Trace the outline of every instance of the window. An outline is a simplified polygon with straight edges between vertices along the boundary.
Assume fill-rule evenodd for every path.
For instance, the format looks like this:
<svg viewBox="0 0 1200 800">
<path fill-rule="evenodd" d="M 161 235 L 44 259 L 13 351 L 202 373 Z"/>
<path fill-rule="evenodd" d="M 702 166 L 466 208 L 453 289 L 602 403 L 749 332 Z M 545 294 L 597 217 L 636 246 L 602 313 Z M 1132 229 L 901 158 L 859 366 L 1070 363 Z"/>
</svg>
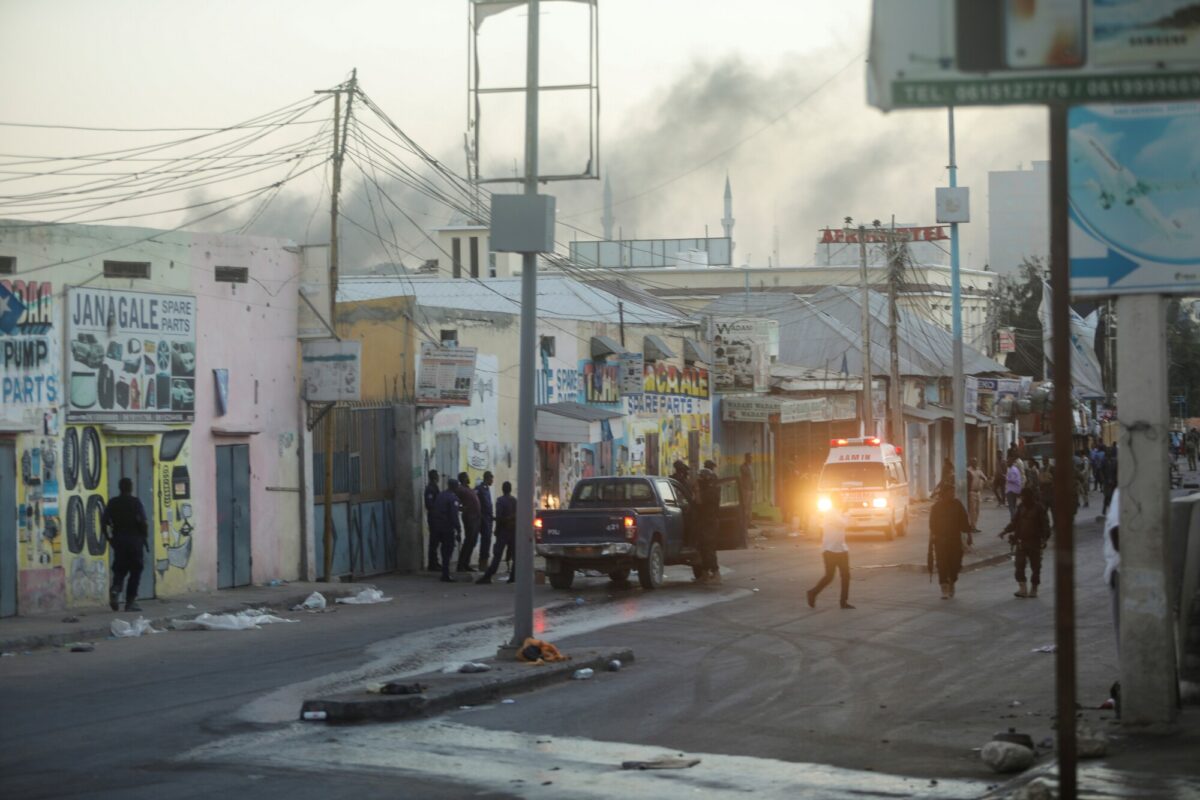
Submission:
<svg viewBox="0 0 1200 800">
<path fill-rule="evenodd" d="M 248 283 L 248 268 L 244 267 L 222 266 L 216 266 L 214 273 L 214 277 L 217 282 L 240 283 Z"/>
<path fill-rule="evenodd" d="M 597 480 L 582 482 L 577 485 L 571 507 L 601 507 L 626 504 L 652 503 L 655 497 L 649 481 L 643 480 L 613 479 L 615 480 Z"/>
<path fill-rule="evenodd" d="M 543 357 L 554 357 L 556 354 L 556 340 L 554 336 L 542 336 L 540 339 L 540 352 Z"/>
<path fill-rule="evenodd" d="M 472 278 L 479 278 L 479 238 L 472 236 L 469 240 L 469 258 L 470 274 Z"/>
<path fill-rule="evenodd" d="M 106 260 L 103 264 L 104 277 L 111 278 L 144 279 L 150 278 L 150 262 L 142 262 L 110 261 Z"/>
<path fill-rule="evenodd" d="M 822 470 L 819 483 L 819 489 L 833 489 L 847 487 L 880 487 L 884 485 L 884 465 L 879 462 L 833 462 L 825 465 Z"/>
<path fill-rule="evenodd" d="M 461 238 L 457 237 L 453 237 L 451 242 L 452 272 L 452 277 L 457 278 L 461 277 L 462 269 Z"/>
<path fill-rule="evenodd" d="M 12 256 L 0 256 L 0 274 L 15 274 L 16 270 L 16 259 Z"/>
<path fill-rule="evenodd" d="M 656 484 L 665 506 L 679 506 L 679 503 L 670 480 L 657 480 Z"/>
<path fill-rule="evenodd" d="M 457 330 L 455 329 L 440 329 L 440 342 L 443 347 L 458 347 Z"/>
<path fill-rule="evenodd" d="M 493 278 L 497 277 L 497 260 L 496 253 L 492 252 L 489 252 L 488 257 L 488 277 Z"/>
</svg>

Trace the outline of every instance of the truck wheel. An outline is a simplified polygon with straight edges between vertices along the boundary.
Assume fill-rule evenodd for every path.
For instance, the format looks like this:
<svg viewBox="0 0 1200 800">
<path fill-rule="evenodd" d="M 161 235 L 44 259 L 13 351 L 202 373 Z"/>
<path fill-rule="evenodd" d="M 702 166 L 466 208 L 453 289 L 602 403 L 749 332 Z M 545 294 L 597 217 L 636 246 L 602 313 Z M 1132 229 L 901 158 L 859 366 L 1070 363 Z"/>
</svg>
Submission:
<svg viewBox="0 0 1200 800">
<path fill-rule="evenodd" d="M 625 568 L 610 571 L 608 574 L 611 581 L 616 584 L 628 584 L 629 580 L 630 569 Z"/>
<path fill-rule="evenodd" d="M 693 575 L 696 580 L 703 578 L 706 573 L 705 569 L 701 565 L 697 564 L 693 564 L 692 567 Z"/>
<path fill-rule="evenodd" d="M 659 587 L 663 584 L 664 557 L 661 543 L 656 540 L 651 543 L 647 558 L 641 562 L 638 568 L 639 583 L 644 589 L 651 590 Z"/>
<path fill-rule="evenodd" d="M 564 590 L 570 589 L 573 583 L 576 569 L 567 562 L 563 561 L 559 561 L 555 567 L 548 567 L 547 572 L 551 586 L 555 589 Z"/>
</svg>

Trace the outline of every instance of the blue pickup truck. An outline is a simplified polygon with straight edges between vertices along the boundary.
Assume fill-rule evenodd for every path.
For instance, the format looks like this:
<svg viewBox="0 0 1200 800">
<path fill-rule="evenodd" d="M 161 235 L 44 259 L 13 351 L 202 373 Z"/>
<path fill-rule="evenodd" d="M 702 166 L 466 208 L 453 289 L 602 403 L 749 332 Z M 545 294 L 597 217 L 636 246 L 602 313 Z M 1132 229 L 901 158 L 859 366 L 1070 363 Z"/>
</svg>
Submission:
<svg viewBox="0 0 1200 800">
<path fill-rule="evenodd" d="M 687 490 L 670 478 L 653 476 L 586 478 L 577 483 L 567 509 L 540 509 L 535 518 L 536 552 L 546 559 L 546 573 L 554 589 L 570 589 L 577 570 L 596 570 L 607 574 L 615 583 L 627 583 L 631 570 L 637 570 L 639 582 L 646 590 L 661 586 L 665 565 L 690 564 L 695 575 L 700 576 L 700 555 L 693 532 L 697 508 L 692 507 Z M 744 549 L 747 545 L 739 483 L 734 477 L 720 480 L 721 498 L 717 550 Z"/>
</svg>

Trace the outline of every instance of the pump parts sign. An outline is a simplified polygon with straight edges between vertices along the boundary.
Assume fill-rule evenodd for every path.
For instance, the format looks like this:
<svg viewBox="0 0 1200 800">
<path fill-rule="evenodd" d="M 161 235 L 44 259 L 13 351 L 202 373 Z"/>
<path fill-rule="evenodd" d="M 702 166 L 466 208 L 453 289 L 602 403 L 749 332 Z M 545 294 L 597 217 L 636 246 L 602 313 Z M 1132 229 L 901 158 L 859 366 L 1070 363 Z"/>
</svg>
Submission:
<svg viewBox="0 0 1200 800">
<path fill-rule="evenodd" d="M 185 422 L 194 419 L 196 391 L 196 300 L 192 296 L 71 287 L 68 294 L 67 323 L 67 369 L 68 421 L 87 422 Z"/>
</svg>

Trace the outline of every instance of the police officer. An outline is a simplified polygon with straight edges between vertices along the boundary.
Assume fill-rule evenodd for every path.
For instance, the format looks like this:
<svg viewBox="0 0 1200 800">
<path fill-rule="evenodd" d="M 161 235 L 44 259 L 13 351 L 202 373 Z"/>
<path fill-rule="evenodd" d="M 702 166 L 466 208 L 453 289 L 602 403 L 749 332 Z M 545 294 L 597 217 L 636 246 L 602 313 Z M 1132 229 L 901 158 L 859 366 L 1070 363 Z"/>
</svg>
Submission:
<svg viewBox="0 0 1200 800">
<path fill-rule="evenodd" d="M 695 517 L 699 531 L 699 547 L 701 555 L 702 581 L 716 583 L 720 583 L 721 579 L 716 550 L 716 543 L 719 523 L 720 495 L 719 479 L 716 473 L 716 463 L 712 459 L 704 461 L 704 467 L 699 471 L 697 496 L 699 512 Z"/>
<path fill-rule="evenodd" d="M 446 490 L 437 495 L 430 518 L 432 536 L 440 543 L 441 565 L 441 582 L 454 582 L 454 578 L 450 575 L 450 563 L 454 548 L 456 538 L 461 529 L 459 517 L 460 508 L 458 496 L 459 484 L 456 479 L 448 479 Z"/>
<path fill-rule="evenodd" d="M 1015 546 L 1015 578 L 1018 584 L 1018 591 L 1013 595 L 1020 598 L 1037 598 L 1040 580 L 1042 553 L 1050 536 L 1050 527 L 1045 507 L 1039 501 L 1034 487 L 1026 486 L 1021 490 L 1020 503 L 1012 520 L 1000 535 L 1009 535 L 1009 539 Z M 1031 581 L 1027 586 L 1025 569 L 1027 561 L 1031 571 Z"/>
<path fill-rule="evenodd" d="M 461 472 L 458 477 L 456 492 L 462 514 L 463 540 L 460 549 L 457 564 L 457 572 L 472 572 L 470 561 L 478 539 L 482 514 L 480 499 L 470 487 L 468 472 Z"/>
<path fill-rule="evenodd" d="M 482 478 L 476 486 L 475 490 L 481 509 L 479 546 L 480 544 L 478 567 L 480 571 L 484 571 L 488 568 L 489 554 L 491 550 L 492 535 L 495 519 L 495 512 L 490 488 L 494 481 L 493 472 L 485 471 Z"/>
<path fill-rule="evenodd" d="M 516 498 L 512 496 L 512 484 L 506 480 L 502 485 L 502 496 L 495 501 L 495 541 L 491 562 L 482 576 L 476 580 L 476 584 L 490 584 L 499 567 L 500 562 L 504 559 L 506 552 L 510 554 L 515 546 L 515 536 L 517 505 Z M 512 584 L 515 579 L 515 571 L 510 569 L 507 582 Z"/>
<path fill-rule="evenodd" d="M 436 535 L 433 520 L 433 511 L 437 498 L 441 491 L 439 485 L 439 473 L 435 470 L 430 470 L 428 474 L 429 479 L 424 491 L 424 502 L 429 533 L 427 567 L 428 571 L 435 572 L 440 569 L 438 562 L 438 551 L 440 543 Z"/>
<path fill-rule="evenodd" d="M 149 550 L 147 518 L 141 501 L 132 494 L 132 480 L 123 476 L 119 482 L 119 494 L 108 501 L 102 516 L 102 528 L 113 552 L 112 579 L 109 594 L 110 609 L 119 611 L 119 597 L 124 583 L 125 597 L 125 611 L 142 611 L 136 602 L 138 587 L 144 566 L 144 553 Z"/>
</svg>

